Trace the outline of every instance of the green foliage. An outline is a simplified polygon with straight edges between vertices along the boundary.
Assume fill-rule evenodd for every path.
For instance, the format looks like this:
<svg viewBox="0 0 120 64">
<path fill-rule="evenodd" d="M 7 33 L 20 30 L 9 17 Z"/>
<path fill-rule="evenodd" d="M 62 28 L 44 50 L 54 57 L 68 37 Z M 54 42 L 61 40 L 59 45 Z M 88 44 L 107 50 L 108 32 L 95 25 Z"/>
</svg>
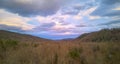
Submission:
<svg viewBox="0 0 120 64">
<path fill-rule="evenodd" d="M 97 45 L 92 47 L 93 52 L 95 52 L 100 51 L 100 47 Z"/>
<path fill-rule="evenodd" d="M 0 64 L 3 64 L 5 62 L 3 60 L 6 58 L 8 50 L 13 49 L 15 49 L 16 45 L 18 45 L 18 42 L 14 40 L 6 40 L 2 39 L 1 41 L 0 39 Z"/>
<path fill-rule="evenodd" d="M 33 47 L 38 47 L 39 45 L 40 44 L 33 43 Z"/>
<path fill-rule="evenodd" d="M 109 64 L 120 64 L 120 48 L 118 47 L 113 47 L 109 46 L 105 52 L 105 58 L 104 58 L 106 63 Z"/>
<path fill-rule="evenodd" d="M 6 50 L 7 49 L 12 47 L 12 48 L 16 46 L 17 44 L 18 46 L 18 41 L 12 40 L 0 40 L 0 49 Z"/>
<path fill-rule="evenodd" d="M 81 52 L 82 54 L 82 49 L 80 48 L 74 48 L 70 50 L 69 55 L 72 59 L 75 59 L 80 58 Z"/>
<path fill-rule="evenodd" d="M 54 64 L 58 64 L 58 56 L 59 55 L 55 54 L 54 59 Z"/>
<path fill-rule="evenodd" d="M 93 42 L 120 42 L 120 28 L 115 28 L 113 29 L 105 29 L 95 32 L 85 34 L 81 35 L 78 39 L 82 40 L 80 41 Z"/>
<path fill-rule="evenodd" d="M 22 38 L 18 38 L 18 39 L 15 37 L 18 37 L 18 34 L 17 36 L 15 35 L 11 37 L 11 34 L 9 37 L 4 35 L 4 33 L 2 37 L 0 33 L 0 64 L 120 64 L 120 42 L 119 36 L 120 38 L 120 30 L 118 29 L 105 29 L 97 32 L 93 32 L 92 35 L 90 33 L 82 35 L 80 39 L 84 39 L 83 38 L 89 43 L 84 42 L 76 43 L 79 41 L 67 41 L 67 43 L 62 41 L 59 41 L 62 43 L 48 43 L 52 41 L 44 41 L 42 42 L 38 40 L 38 42 L 35 42 L 33 41 L 37 39 L 34 39 L 28 36 L 28 38 L 23 36 L 23 41 Z M 102 42 L 100 43 L 90 43 L 92 42 Z M 19 45 L 20 46 L 18 46 L 18 41 L 20 42 Z M 107 43 L 104 41 L 110 42 L 112 43 Z M 117 42 L 112 42 L 112 41 L 116 41 Z M 3 38 L 3 36 L 5 37 L 7 38 Z M 12 40 L 9 39 L 11 38 Z M 22 40 L 18 40 L 20 39 Z M 84 50 L 84 54 L 83 52 Z M 24 40 L 25 39 L 27 40 Z M 83 48 L 80 48 L 81 47 Z"/>
</svg>

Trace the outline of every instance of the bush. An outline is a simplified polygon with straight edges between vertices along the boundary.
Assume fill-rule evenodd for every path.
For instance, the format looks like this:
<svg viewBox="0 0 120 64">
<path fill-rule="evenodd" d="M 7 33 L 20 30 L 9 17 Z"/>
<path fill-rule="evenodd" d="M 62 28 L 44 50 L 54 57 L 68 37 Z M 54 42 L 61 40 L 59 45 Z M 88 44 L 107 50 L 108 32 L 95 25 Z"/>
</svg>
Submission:
<svg viewBox="0 0 120 64">
<path fill-rule="evenodd" d="M 13 49 L 15 49 L 16 45 L 18 45 L 18 42 L 14 40 L 0 40 L 0 64 L 3 64 L 5 62 L 2 60 L 6 59 L 8 50 Z"/>
<path fill-rule="evenodd" d="M 93 52 L 95 52 L 100 51 L 100 47 L 97 45 L 92 47 Z"/>
<path fill-rule="evenodd" d="M 59 55 L 55 54 L 54 59 L 54 64 L 58 64 L 58 56 Z"/>
<path fill-rule="evenodd" d="M 18 46 L 18 41 L 12 40 L 0 40 L 0 50 L 4 50 L 4 51 L 10 48 L 12 48 L 16 47 L 17 44 Z"/>
<path fill-rule="evenodd" d="M 82 54 L 82 49 L 78 48 L 74 48 L 70 50 L 69 55 L 72 59 L 75 59 L 80 58 L 81 52 Z"/>
<path fill-rule="evenodd" d="M 119 62 L 120 58 L 120 50 L 119 46 L 113 47 L 114 46 L 109 46 L 105 52 L 105 58 L 104 58 L 106 63 L 109 64 L 120 64 L 120 60 Z"/>
</svg>

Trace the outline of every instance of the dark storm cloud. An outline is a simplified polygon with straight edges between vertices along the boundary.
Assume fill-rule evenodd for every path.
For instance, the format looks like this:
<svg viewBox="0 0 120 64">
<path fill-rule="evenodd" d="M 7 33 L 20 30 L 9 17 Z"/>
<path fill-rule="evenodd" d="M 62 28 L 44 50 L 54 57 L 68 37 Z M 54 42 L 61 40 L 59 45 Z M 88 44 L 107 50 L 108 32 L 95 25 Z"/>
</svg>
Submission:
<svg viewBox="0 0 120 64">
<path fill-rule="evenodd" d="M 40 15 L 45 16 L 53 14 L 57 12 L 57 11 L 63 3 L 63 0 L 60 1 L 56 0 L 0 0 L 0 8 L 5 9 L 8 11 L 15 13 L 17 13 L 22 16 L 29 16 Z M 68 0 L 64 0 L 66 1 Z"/>
<path fill-rule="evenodd" d="M 24 30 L 21 30 L 23 29 L 19 27 L 9 26 L 1 24 L 0 25 L 0 29 L 3 30 L 13 30 L 21 32 L 24 32 Z"/>
<path fill-rule="evenodd" d="M 11 12 L 16 13 L 22 16 L 33 16 L 37 15 L 46 16 L 54 14 L 63 6 L 65 5 L 63 4 L 69 3 L 67 4 L 71 4 L 71 2 L 78 3 L 80 4 L 80 2 L 84 3 L 87 6 L 81 6 L 83 7 L 79 6 L 81 7 L 77 6 L 73 6 L 73 10 L 69 10 L 63 13 L 67 14 L 71 14 L 74 15 L 75 13 L 75 15 L 80 12 L 78 11 L 87 7 L 90 7 L 94 4 L 92 3 L 93 4 L 89 3 L 85 3 L 86 2 L 90 1 L 88 0 L 71 0 L 73 1 L 65 0 L 0 0 L 0 8 L 4 9 Z"/>
<path fill-rule="evenodd" d="M 120 15 L 119 11 L 120 13 L 120 11 L 114 10 L 113 11 L 114 8 L 120 6 L 117 4 L 120 4 L 120 0 L 100 0 L 99 6 L 91 15 L 104 16 L 115 16 Z"/>
</svg>

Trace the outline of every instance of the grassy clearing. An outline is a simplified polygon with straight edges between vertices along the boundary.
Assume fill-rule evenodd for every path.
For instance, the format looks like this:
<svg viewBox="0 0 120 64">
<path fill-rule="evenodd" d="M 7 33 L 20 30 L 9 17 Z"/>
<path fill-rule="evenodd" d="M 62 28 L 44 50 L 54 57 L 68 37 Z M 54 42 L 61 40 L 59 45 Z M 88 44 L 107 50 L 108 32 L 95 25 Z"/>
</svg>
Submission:
<svg viewBox="0 0 120 64">
<path fill-rule="evenodd" d="M 73 43 L 67 42 L 55 43 L 22 43 L 18 44 L 18 41 L 10 40 L 0 40 L 0 64 L 120 64 L 120 47 L 120 43 L 89 43 L 79 43 L 71 42 Z"/>
</svg>

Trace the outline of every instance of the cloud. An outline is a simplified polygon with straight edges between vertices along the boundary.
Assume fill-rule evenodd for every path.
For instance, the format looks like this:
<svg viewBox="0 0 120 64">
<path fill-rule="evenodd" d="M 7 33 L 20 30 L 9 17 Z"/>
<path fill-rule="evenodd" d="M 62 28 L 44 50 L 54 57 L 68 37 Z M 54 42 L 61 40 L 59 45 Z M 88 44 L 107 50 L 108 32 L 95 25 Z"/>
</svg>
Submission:
<svg viewBox="0 0 120 64">
<path fill-rule="evenodd" d="M 115 4 L 120 2 L 120 0 L 101 0 L 101 3 L 109 5 Z"/>
<path fill-rule="evenodd" d="M 55 33 L 51 35 L 55 35 L 58 36 L 63 36 L 74 35 L 79 35 L 79 33 L 71 32 L 64 32 L 60 33 Z"/>
<path fill-rule="evenodd" d="M 120 12 L 119 8 L 120 4 L 120 0 L 111 0 L 113 1 L 109 0 L 102 0 L 98 1 L 99 3 L 99 4 L 96 9 L 96 10 L 91 13 L 89 17 L 92 21 L 92 19 L 98 19 L 95 21 L 99 22 L 98 25 L 101 26 L 106 26 L 106 28 L 113 28 L 117 26 L 118 27 L 120 27 L 119 24 L 120 26 L 119 16 L 120 18 Z M 99 20 L 102 22 L 101 24 L 99 21 Z"/>
<path fill-rule="evenodd" d="M 116 24 L 117 25 L 118 24 L 120 28 L 120 20 L 113 20 L 115 21 L 110 21 L 106 23 L 101 24 L 99 25 L 104 25 L 111 26 L 112 24 Z"/>
<path fill-rule="evenodd" d="M 102 16 L 120 16 L 120 11 L 112 11 L 108 13 Z"/>
<path fill-rule="evenodd" d="M 64 2 L 68 1 L 66 0 L 0 0 L 0 8 L 5 9 L 8 11 L 15 13 L 17 13 L 22 16 L 30 16 L 39 15 L 46 16 L 56 13 L 63 4 L 64 6 Z"/>
<path fill-rule="evenodd" d="M 120 11 L 120 7 L 117 7 L 112 10 L 116 10 Z"/>
<path fill-rule="evenodd" d="M 33 30 L 34 31 L 45 32 L 49 31 L 48 32 L 52 30 L 51 28 L 56 24 L 53 22 L 49 22 L 51 23 L 42 23 L 41 25 L 37 26 L 31 30 Z"/>
<path fill-rule="evenodd" d="M 47 38 L 54 39 L 66 38 L 79 36 L 81 34 L 99 30 L 105 28 L 119 26 L 120 22 L 119 24 L 120 12 L 119 14 L 120 8 L 120 0 L 111 0 L 113 1 L 107 0 L 68 0 L 1 0 L 0 3 L 0 29 L 8 30 L 12 30 L 16 31 L 21 32 L 21 31 L 25 33 Z M 107 26 L 108 25 L 110 26 Z"/>
<path fill-rule="evenodd" d="M 0 30 L 10 30 L 14 31 L 15 30 L 16 31 L 23 32 L 22 28 L 18 27 L 11 26 L 0 24 Z"/>
<path fill-rule="evenodd" d="M 99 4 L 96 10 L 92 13 L 91 14 L 91 15 L 96 16 L 96 15 L 99 16 L 115 16 L 120 15 L 118 10 L 112 10 L 115 8 L 119 6 L 120 2 L 120 0 L 111 0 L 113 1 L 109 0 L 100 0 Z"/>
<path fill-rule="evenodd" d="M 99 26 L 106 26 L 106 28 L 120 28 L 120 20 L 112 20 L 114 21 L 109 21 L 105 23 L 99 24 Z"/>
<path fill-rule="evenodd" d="M 87 8 L 86 9 L 91 7 L 92 6 L 93 6 L 93 2 L 94 0 L 72 0 L 73 1 L 65 0 L 1 0 L 0 3 L 0 8 L 3 9 L 4 9 L 10 12 L 20 14 L 18 15 L 25 16 L 38 16 L 36 15 L 47 16 L 52 15 L 54 14 L 62 8 L 64 11 L 61 12 L 64 14 L 75 14 L 79 13 L 80 9 L 84 8 L 83 9 Z M 78 6 L 82 3 L 81 2 L 85 4 L 81 6 L 82 5 Z M 72 8 L 70 10 L 69 8 Z M 92 5 L 91 2 L 91 1 L 92 1 Z M 69 5 L 69 7 L 68 9 L 68 7 Z M 70 6 L 73 6 L 71 7 Z M 67 9 L 69 10 L 66 10 Z"/>
<path fill-rule="evenodd" d="M 76 25 L 76 27 L 87 27 L 87 25 L 81 24 L 80 25 Z"/>
<path fill-rule="evenodd" d="M 2 26 L 5 25 L 11 27 L 9 26 L 13 27 L 17 27 L 22 29 L 20 30 L 32 30 L 30 29 L 34 28 L 34 26 L 30 24 L 26 23 L 31 19 L 23 17 L 22 17 L 16 14 L 11 13 L 6 11 L 2 9 L 0 9 L 0 15 L 1 13 L 0 18 L 0 23 Z M 0 27 L 1 27 L 1 26 L 0 25 Z M 4 27 L 3 26 L 3 28 L 4 28 Z"/>
<path fill-rule="evenodd" d="M 63 7 L 62 12 L 62 14 L 66 14 L 65 15 L 67 14 L 72 15 L 76 15 L 83 11 L 84 11 L 96 6 L 96 3 L 92 0 L 85 0 L 87 1 L 83 1 L 85 2 L 81 4 L 79 3 L 73 4 L 68 7 L 69 6 Z M 80 0 L 80 1 L 81 1 L 82 0 Z M 89 1 L 90 1 L 90 2 L 89 3 Z"/>
<path fill-rule="evenodd" d="M 48 28 L 54 26 L 56 24 L 53 22 L 49 23 L 44 23 L 40 26 L 43 27 L 47 27 Z"/>
<path fill-rule="evenodd" d="M 89 16 L 89 19 L 92 20 L 96 20 L 102 18 L 99 16 Z"/>
</svg>

